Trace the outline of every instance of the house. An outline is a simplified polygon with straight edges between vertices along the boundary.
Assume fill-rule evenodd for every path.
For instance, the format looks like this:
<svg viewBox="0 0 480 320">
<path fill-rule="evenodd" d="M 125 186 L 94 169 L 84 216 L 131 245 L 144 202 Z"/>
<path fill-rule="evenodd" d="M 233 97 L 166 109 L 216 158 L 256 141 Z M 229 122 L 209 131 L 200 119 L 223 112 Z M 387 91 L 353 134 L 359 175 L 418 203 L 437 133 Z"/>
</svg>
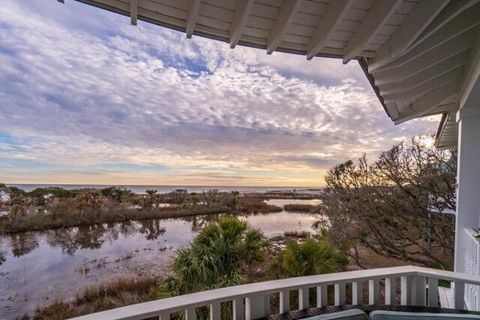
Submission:
<svg viewBox="0 0 480 320">
<path fill-rule="evenodd" d="M 480 226 L 480 150 L 479 146 L 480 132 L 480 3 L 475 0 L 225 0 L 81 0 L 81 2 L 128 16 L 134 26 L 140 20 L 185 32 L 187 38 L 198 36 L 229 43 L 232 50 L 238 45 L 264 49 L 268 55 L 276 51 L 302 55 L 313 62 L 321 57 L 339 58 L 345 63 L 357 61 L 362 68 L 386 113 L 395 124 L 430 115 L 442 115 L 436 138 L 436 146 L 458 148 L 458 184 L 456 222 L 455 273 L 415 267 L 405 267 L 351 272 L 290 279 L 225 288 L 125 307 L 83 317 L 83 319 L 130 319 L 155 316 L 168 319 L 171 312 L 184 310 L 186 319 L 194 319 L 196 306 L 209 305 L 211 318 L 219 319 L 221 302 L 232 301 L 234 318 L 254 319 L 266 315 L 265 302 L 273 294 L 279 294 L 280 311 L 288 311 L 289 291 L 298 290 L 300 310 L 308 305 L 309 288 L 316 288 L 318 306 L 326 305 L 327 286 L 334 286 L 335 305 L 344 305 L 346 285 L 351 289 L 353 302 L 362 303 L 362 283 L 368 283 L 368 303 L 379 303 L 379 279 L 385 282 L 385 304 L 393 304 L 396 293 L 395 284 L 398 278 L 401 284 L 400 303 L 406 305 L 438 305 L 437 280 L 453 281 L 455 308 L 479 309 L 480 261 L 480 244 L 471 232 Z"/>
</svg>

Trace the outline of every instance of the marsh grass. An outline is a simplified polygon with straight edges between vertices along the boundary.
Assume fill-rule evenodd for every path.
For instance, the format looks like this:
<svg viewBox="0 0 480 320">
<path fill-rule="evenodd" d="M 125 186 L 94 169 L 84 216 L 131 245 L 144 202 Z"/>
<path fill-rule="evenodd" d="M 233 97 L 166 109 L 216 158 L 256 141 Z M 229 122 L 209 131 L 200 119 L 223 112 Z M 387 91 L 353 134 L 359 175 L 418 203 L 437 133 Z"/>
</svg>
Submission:
<svg viewBox="0 0 480 320">
<path fill-rule="evenodd" d="M 24 215 L 11 215 L 8 217 L 0 220 L 0 234 L 4 234 L 31 231 L 38 231 L 50 229 L 55 229 L 71 227 L 86 226 L 105 223 L 116 222 L 122 222 L 134 220 L 140 220 L 170 218 L 210 214 L 217 214 L 229 211 L 228 207 L 206 208 L 191 208 L 185 209 L 181 208 L 177 209 L 161 208 L 158 210 L 145 210 L 131 209 L 115 208 L 108 210 L 100 208 L 87 212 L 81 212 L 67 207 L 59 212 L 53 213 L 39 213 Z"/>
<path fill-rule="evenodd" d="M 45 307 L 38 308 L 32 318 L 24 315 L 23 319 L 32 319 L 59 320 L 114 308 L 127 305 L 144 302 L 155 299 L 155 289 L 160 280 L 153 278 L 120 278 L 98 285 L 88 287 L 70 303 L 62 300 L 58 300 Z"/>
<path fill-rule="evenodd" d="M 36 212 L 21 214 L 9 214 L 7 217 L 0 219 L 0 234 L 15 233 L 29 231 L 37 231 L 70 227 L 87 226 L 98 224 L 114 222 L 122 222 L 134 220 L 160 219 L 224 213 L 229 214 L 240 214 L 259 213 L 280 212 L 283 208 L 265 203 L 261 198 L 240 197 L 238 203 L 235 207 L 219 204 L 214 206 L 204 207 L 200 206 L 194 207 L 170 207 L 150 209 L 143 209 L 129 208 L 118 203 L 110 202 L 99 203 L 86 207 L 72 199 L 62 199 L 50 205 L 47 209 L 40 212 Z"/>
</svg>

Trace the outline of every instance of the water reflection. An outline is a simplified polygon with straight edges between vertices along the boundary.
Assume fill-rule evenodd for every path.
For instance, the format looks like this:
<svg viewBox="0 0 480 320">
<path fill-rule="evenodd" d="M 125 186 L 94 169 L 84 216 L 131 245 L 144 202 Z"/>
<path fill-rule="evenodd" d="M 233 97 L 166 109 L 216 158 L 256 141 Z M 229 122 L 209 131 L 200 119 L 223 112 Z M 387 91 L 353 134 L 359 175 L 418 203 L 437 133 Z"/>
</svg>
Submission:
<svg viewBox="0 0 480 320">
<path fill-rule="evenodd" d="M 26 312 L 31 313 L 36 307 L 58 298 L 71 298 L 85 287 L 108 279 L 125 275 L 165 275 L 168 271 L 168 265 L 175 250 L 187 245 L 208 222 L 216 220 L 223 215 L 207 215 L 173 219 L 134 221 L 52 230 L 41 232 L 30 232 L 0 237 L 0 302 L 0 314 L 8 318 L 14 318 Z M 259 228 L 269 237 L 282 234 L 286 231 L 312 231 L 311 227 L 316 218 L 310 214 L 284 211 L 278 213 L 241 216 L 254 227 Z"/>
<path fill-rule="evenodd" d="M 18 257 L 27 254 L 39 246 L 38 241 L 35 236 L 34 238 L 29 232 L 23 233 L 13 235 L 9 237 L 9 242 L 13 257 Z"/>
</svg>

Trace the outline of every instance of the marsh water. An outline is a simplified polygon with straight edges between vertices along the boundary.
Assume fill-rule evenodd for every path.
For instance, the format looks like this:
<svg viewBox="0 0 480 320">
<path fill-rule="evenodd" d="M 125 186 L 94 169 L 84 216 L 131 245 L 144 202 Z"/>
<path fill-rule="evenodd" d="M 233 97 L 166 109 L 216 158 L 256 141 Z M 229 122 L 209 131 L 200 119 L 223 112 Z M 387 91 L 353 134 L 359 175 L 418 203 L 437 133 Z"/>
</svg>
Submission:
<svg viewBox="0 0 480 320">
<path fill-rule="evenodd" d="M 168 264 L 175 250 L 187 245 L 207 222 L 217 220 L 222 215 L 208 215 L 183 218 L 134 221 L 126 223 L 113 223 L 95 226 L 22 233 L 0 237 L 0 319 L 9 319 L 18 317 L 25 313 L 30 314 L 38 307 L 61 298 L 72 299 L 87 286 L 118 277 L 131 276 L 161 275 L 168 272 Z M 312 225 L 316 219 L 313 214 L 283 211 L 276 213 L 241 216 L 254 227 L 261 229 L 267 237 L 281 235 L 286 231 L 312 231 Z M 317 204 L 319 200 L 287 200 L 278 199 L 267 201 L 271 204 L 282 206 L 288 203 L 307 204 Z"/>
</svg>

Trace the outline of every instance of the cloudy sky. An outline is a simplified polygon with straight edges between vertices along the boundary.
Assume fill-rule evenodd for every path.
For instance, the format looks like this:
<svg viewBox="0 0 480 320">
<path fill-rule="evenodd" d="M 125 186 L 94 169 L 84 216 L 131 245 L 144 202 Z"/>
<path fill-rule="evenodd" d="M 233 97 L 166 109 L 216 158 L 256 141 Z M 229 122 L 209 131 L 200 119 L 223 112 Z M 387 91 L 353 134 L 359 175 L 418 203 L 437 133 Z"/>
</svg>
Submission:
<svg viewBox="0 0 480 320">
<path fill-rule="evenodd" d="M 385 113 L 356 62 L 344 65 L 338 60 L 317 58 L 307 62 L 304 57 L 277 53 L 269 56 L 264 51 L 241 47 L 231 50 L 227 44 L 197 37 L 190 40 L 179 32 L 140 22 L 137 27 L 131 26 L 128 18 L 69 0 L 64 5 L 52 0 L 3 0 L 0 9 L 0 182 L 21 183 L 212 185 L 321 186 L 326 171 L 337 163 L 366 153 L 371 158 L 398 141 L 436 128 L 438 119 L 415 120 L 395 127 Z"/>
</svg>

